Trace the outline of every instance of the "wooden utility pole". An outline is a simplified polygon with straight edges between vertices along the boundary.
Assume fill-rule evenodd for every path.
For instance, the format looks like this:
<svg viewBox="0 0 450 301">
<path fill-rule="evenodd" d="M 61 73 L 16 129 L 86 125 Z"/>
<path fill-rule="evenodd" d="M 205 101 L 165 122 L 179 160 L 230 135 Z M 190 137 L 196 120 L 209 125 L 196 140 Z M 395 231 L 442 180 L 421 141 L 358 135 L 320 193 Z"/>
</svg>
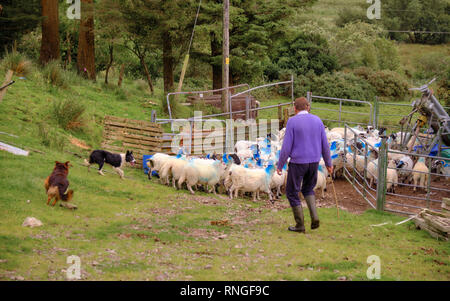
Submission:
<svg viewBox="0 0 450 301">
<path fill-rule="evenodd" d="M 222 87 L 226 89 L 223 91 L 222 96 L 223 112 L 229 112 L 229 54 L 229 0 L 224 0 L 223 25 L 223 62 L 222 83 Z"/>
</svg>

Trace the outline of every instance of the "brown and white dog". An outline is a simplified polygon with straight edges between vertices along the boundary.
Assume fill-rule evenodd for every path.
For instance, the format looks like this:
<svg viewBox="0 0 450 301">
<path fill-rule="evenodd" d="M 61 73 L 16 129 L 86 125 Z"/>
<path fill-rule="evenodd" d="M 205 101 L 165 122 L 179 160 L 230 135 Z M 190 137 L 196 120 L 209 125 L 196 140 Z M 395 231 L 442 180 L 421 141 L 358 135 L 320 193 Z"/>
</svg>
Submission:
<svg viewBox="0 0 450 301">
<path fill-rule="evenodd" d="M 71 166 L 69 161 L 62 163 L 55 160 L 55 166 L 53 171 L 51 175 L 47 177 L 44 183 L 48 198 L 47 201 L 48 206 L 50 202 L 54 197 L 53 207 L 59 200 L 67 202 L 71 201 L 73 197 L 74 191 L 72 190 L 67 191 L 69 185 L 69 181 L 67 179 L 68 173 Z"/>
</svg>

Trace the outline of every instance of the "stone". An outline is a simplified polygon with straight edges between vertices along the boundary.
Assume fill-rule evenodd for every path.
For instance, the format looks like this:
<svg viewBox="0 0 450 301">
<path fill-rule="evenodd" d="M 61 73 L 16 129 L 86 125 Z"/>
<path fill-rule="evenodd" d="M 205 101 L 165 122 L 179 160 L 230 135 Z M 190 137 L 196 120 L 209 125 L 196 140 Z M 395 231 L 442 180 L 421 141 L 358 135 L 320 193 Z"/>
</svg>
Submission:
<svg viewBox="0 0 450 301">
<path fill-rule="evenodd" d="M 39 220 L 33 217 L 27 217 L 23 223 L 22 226 L 27 227 L 31 227 L 31 228 L 43 226 L 43 223 Z"/>
</svg>

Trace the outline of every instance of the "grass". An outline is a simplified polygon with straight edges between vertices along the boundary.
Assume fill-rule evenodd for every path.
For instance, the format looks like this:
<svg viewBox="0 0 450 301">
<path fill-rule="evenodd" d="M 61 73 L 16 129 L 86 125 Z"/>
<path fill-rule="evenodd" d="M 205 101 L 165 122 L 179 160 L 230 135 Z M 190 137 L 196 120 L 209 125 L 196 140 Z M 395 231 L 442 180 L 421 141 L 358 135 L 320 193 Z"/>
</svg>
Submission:
<svg viewBox="0 0 450 301">
<path fill-rule="evenodd" d="M 377 228 L 370 225 L 403 220 L 398 216 L 370 211 L 360 215 L 342 212 L 338 220 L 334 209 L 319 208 L 321 227 L 304 235 L 289 233 L 285 228 L 294 221 L 286 202 L 273 208 L 264 202 L 256 203 L 242 199 L 230 201 L 224 196 L 213 196 L 202 193 L 192 196 L 185 191 L 177 191 L 148 180 L 141 170 L 126 169 L 127 180 L 122 181 L 108 166 L 105 178 L 81 166 L 82 159 L 53 147 L 44 145 L 37 133 L 38 123 L 48 118 L 47 110 L 52 101 L 74 94 L 85 102 L 89 117 L 96 119 L 100 132 L 102 116 L 109 114 L 138 119 L 147 119 L 148 109 L 141 106 L 141 98 L 148 98 L 147 94 L 125 89 L 130 99 L 121 99 L 113 89 L 102 89 L 101 84 L 82 81 L 68 89 L 54 89 L 29 79 L 18 81 L 11 87 L 0 106 L 0 131 L 19 136 L 0 135 L 2 141 L 35 150 L 27 157 L 20 157 L 0 151 L 0 215 L 0 280 L 10 280 L 20 276 L 27 280 L 64 280 L 67 256 L 76 255 L 81 258 L 83 280 L 335 280 L 343 276 L 353 280 L 366 280 L 367 257 L 373 254 L 381 257 L 381 280 L 449 280 L 449 244 L 432 239 L 426 232 L 415 230 L 411 223 L 395 226 L 391 224 Z M 44 180 L 52 170 L 55 160 L 72 162 L 74 166 L 70 171 L 69 178 L 79 210 L 75 211 L 45 206 Z M 82 140 L 90 133 L 65 131 L 48 121 L 52 130 L 65 137 L 74 136 Z M 20 226 L 27 216 L 36 217 L 44 223 L 43 227 L 31 229 Z M 88 153 L 67 142 L 64 150 L 87 156 Z M 210 221 L 231 220 L 231 226 L 213 226 Z M 276 118 L 276 111 L 261 113 L 261 117 Z M 264 105 L 287 101 L 281 98 L 262 102 Z M 306 225 L 311 220 L 306 212 Z M 135 86 L 131 80 L 124 85 Z"/>
<path fill-rule="evenodd" d="M 68 74 L 66 88 L 58 88 L 45 82 L 38 70 L 32 70 L 23 80 L 17 76 L 0 105 L 0 131 L 19 136 L 15 137 L 0 133 L 0 140 L 32 151 L 28 157 L 20 157 L 0 151 L 0 280 L 20 279 L 33 280 L 64 280 L 68 255 L 80 256 L 83 280 L 335 280 L 343 276 L 352 280 L 366 280 L 367 256 L 378 255 L 381 260 L 381 280 L 450 280 L 450 244 L 432 239 L 426 232 L 416 230 L 411 222 L 397 226 L 393 225 L 404 217 L 369 210 L 359 216 L 342 210 L 338 220 L 335 209 L 318 208 L 322 227 L 305 235 L 287 232 L 286 228 L 294 222 L 286 200 L 275 206 L 243 199 L 230 201 L 224 196 L 215 196 L 199 192 L 193 197 L 186 191 L 178 191 L 148 180 L 141 170 L 125 169 L 127 179 L 123 181 L 108 166 L 106 176 L 102 177 L 80 165 L 83 160 L 70 153 L 87 157 L 88 153 L 69 142 L 69 138 L 75 137 L 95 148 L 101 143 L 103 116 L 109 115 L 149 121 L 152 108 L 156 110 L 158 117 L 168 117 L 159 105 L 163 96 L 160 79 L 155 81 L 156 92 L 151 95 L 143 82 L 125 78 L 122 88 L 103 84 L 100 77 L 96 83 L 83 80 L 72 74 Z M 80 207 L 76 211 L 46 206 L 43 181 L 51 172 L 55 160 L 72 162 L 74 166 L 69 172 L 70 188 L 75 190 L 74 202 Z M 86 126 L 81 129 L 64 130 L 52 116 L 52 104 L 69 99 L 80 100 L 86 108 L 82 118 Z M 306 16 L 331 25 L 344 1 L 320 0 Z M 445 48 L 440 46 L 400 45 L 402 63 L 409 68 L 414 68 L 414 57 L 418 51 L 433 51 Z M 337 105 L 314 102 L 313 108 L 322 119 L 338 119 L 337 113 L 322 109 L 335 109 Z M 33 229 L 22 227 L 22 223 L 28 215 L 40 219 L 44 225 Z M 344 112 L 341 119 L 366 122 L 368 117 Z M 260 112 L 259 118 L 270 119 L 277 117 L 277 108 Z M 262 106 L 290 101 L 282 97 L 273 97 L 262 101 Z M 231 220 L 231 226 L 214 226 L 210 221 Z M 397 117 L 387 116 L 380 119 L 381 123 L 394 124 Z M 181 106 L 180 117 L 190 116 L 191 108 Z M 367 108 L 350 106 L 344 109 L 353 112 L 365 112 Z M 394 114 L 405 115 L 411 110 L 407 107 L 399 107 Z M 382 114 L 393 114 L 392 107 L 381 107 Z M 382 227 L 371 227 L 384 222 L 392 222 Z M 309 214 L 305 210 L 306 225 L 310 223 Z M 118 80 L 111 78 L 111 84 Z"/>
<path fill-rule="evenodd" d="M 127 169 L 125 183 L 117 175 L 107 174 L 104 178 L 78 165 L 79 161 L 71 156 L 49 151 L 46 155 L 33 153 L 30 157 L 18 157 L 4 152 L 0 153 L 1 196 L 0 209 L 3 218 L 0 222 L 0 279 L 7 280 L 19 275 L 28 280 L 64 280 L 67 266 L 66 257 L 72 255 L 80 256 L 82 266 L 82 280 L 239 280 L 334 280 L 342 276 L 356 280 L 366 280 L 367 257 L 372 254 L 380 256 L 382 280 L 448 280 L 450 246 L 446 243 L 434 240 L 425 232 L 416 230 L 411 225 L 372 227 L 370 225 L 389 221 L 393 223 L 400 221 L 402 217 L 370 210 L 359 216 L 343 211 L 337 219 L 335 209 L 319 209 L 322 225 L 317 231 L 310 231 L 305 235 L 290 233 L 285 229 L 293 220 L 289 209 L 268 206 L 265 202 L 253 202 L 243 199 L 231 201 L 222 196 L 216 197 L 202 193 L 192 196 L 186 191 L 178 191 L 147 180 L 141 170 Z M 46 206 L 43 182 L 56 158 L 60 160 L 70 160 L 76 164 L 70 171 L 71 188 L 75 190 L 75 202 L 80 208 L 76 211 L 69 211 L 63 208 Z M 26 216 L 35 216 L 44 223 L 43 227 L 33 229 L 21 227 Z M 232 226 L 212 226 L 210 220 L 232 220 Z M 308 226 L 310 214 L 305 214 Z"/>
</svg>

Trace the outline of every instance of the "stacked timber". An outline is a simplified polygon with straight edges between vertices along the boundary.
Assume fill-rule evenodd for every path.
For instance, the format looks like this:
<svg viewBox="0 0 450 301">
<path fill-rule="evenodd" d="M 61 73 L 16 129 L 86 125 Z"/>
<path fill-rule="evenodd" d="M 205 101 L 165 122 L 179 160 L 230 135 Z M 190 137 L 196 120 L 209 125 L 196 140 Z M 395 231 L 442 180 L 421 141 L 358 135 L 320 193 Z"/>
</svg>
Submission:
<svg viewBox="0 0 450 301">
<path fill-rule="evenodd" d="M 416 228 L 424 230 L 428 232 L 432 237 L 446 241 L 448 241 L 450 236 L 450 215 L 449 211 L 443 210 L 441 212 L 437 212 L 426 209 L 421 212 L 413 219 L 416 226 Z M 445 204 L 448 207 L 449 198 L 447 201 L 443 201 L 442 205 L 444 209 Z"/>
<path fill-rule="evenodd" d="M 443 198 L 442 205 L 441 203 L 442 211 L 449 214 L 450 214 L 450 198 Z"/>
</svg>

